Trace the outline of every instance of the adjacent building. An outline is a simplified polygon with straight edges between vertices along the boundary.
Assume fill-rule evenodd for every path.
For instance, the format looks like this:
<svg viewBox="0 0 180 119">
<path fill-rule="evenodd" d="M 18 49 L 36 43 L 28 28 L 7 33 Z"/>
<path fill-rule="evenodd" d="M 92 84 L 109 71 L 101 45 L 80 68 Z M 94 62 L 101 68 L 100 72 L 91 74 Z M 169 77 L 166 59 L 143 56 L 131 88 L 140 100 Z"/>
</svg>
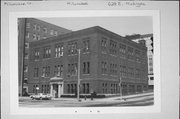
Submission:
<svg viewBox="0 0 180 119">
<path fill-rule="evenodd" d="M 59 35 L 56 37 L 47 38 L 43 40 L 33 40 L 29 41 L 28 49 L 28 68 L 26 77 L 28 78 L 28 93 L 49 93 L 56 97 L 60 97 L 64 94 L 77 94 L 78 71 L 80 71 L 80 94 L 88 94 L 92 92 L 96 92 L 98 94 L 118 94 L 122 90 L 123 95 L 130 94 L 147 90 L 148 86 L 148 74 L 147 53 L 147 49 L 144 43 L 136 43 L 110 31 L 98 26 L 93 27 L 77 31 L 70 32 L 65 34 Z M 80 69 L 78 69 L 78 49 L 80 49 Z M 33 38 L 33 32 L 31 37 Z"/>
<path fill-rule="evenodd" d="M 137 34 L 133 35 L 131 35 L 124 37 L 126 38 L 133 41 L 137 43 L 145 43 L 145 44 L 147 48 L 147 54 L 148 60 L 147 58 L 148 62 L 148 80 L 149 78 L 148 82 L 149 88 L 152 89 L 154 88 L 154 80 L 153 65 L 153 48 L 154 50 L 153 45 L 153 34 L 145 34 L 143 35 Z"/>
<path fill-rule="evenodd" d="M 18 58 L 19 64 L 19 95 L 24 95 L 24 93 L 28 92 L 28 86 L 27 86 L 29 78 L 28 77 L 29 66 L 28 62 L 29 58 L 29 43 L 30 41 L 34 41 L 45 40 L 46 38 L 53 37 L 57 37 L 58 35 L 65 34 L 71 32 L 71 31 L 61 27 L 45 22 L 44 21 L 32 18 L 19 18 L 18 21 L 18 54 L 19 60 Z"/>
</svg>

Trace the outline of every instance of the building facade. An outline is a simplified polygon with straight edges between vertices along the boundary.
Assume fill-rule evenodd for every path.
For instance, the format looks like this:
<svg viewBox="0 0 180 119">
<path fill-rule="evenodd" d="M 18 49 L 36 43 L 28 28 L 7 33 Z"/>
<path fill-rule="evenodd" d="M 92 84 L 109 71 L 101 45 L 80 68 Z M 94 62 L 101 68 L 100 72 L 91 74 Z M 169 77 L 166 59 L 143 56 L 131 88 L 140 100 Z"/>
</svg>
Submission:
<svg viewBox="0 0 180 119">
<path fill-rule="evenodd" d="M 80 94 L 88 94 L 92 92 L 96 92 L 98 94 L 118 94 L 121 90 L 124 95 L 143 91 L 147 89 L 148 85 L 148 81 L 147 52 L 147 48 L 142 44 L 136 43 L 130 40 L 124 38 L 119 35 L 97 26 L 61 35 L 57 37 L 48 38 L 44 40 L 34 41 L 30 42 L 29 47 L 29 55 L 28 86 L 28 93 L 35 93 L 39 92 L 44 93 L 49 93 L 56 97 L 60 97 L 64 94 L 77 94 L 78 71 L 80 71 Z M 80 49 L 80 69 L 78 69 L 78 49 Z"/>
<path fill-rule="evenodd" d="M 28 51 L 29 53 L 29 43 L 30 41 L 34 41 L 43 40 L 50 37 L 57 37 L 58 35 L 65 34 L 71 32 L 71 31 L 61 27 L 45 22 L 44 21 L 32 18 L 19 18 L 18 21 L 18 53 L 19 60 L 18 58 L 19 64 L 19 95 L 24 95 L 25 92 L 28 92 L 28 75 L 29 63 L 28 65 L 29 56 Z"/>
<path fill-rule="evenodd" d="M 137 35 L 133 35 L 125 37 L 126 38 L 131 40 L 137 43 L 140 43 L 144 42 L 147 48 L 148 66 L 148 84 L 150 89 L 153 89 L 154 87 L 154 80 L 153 65 L 153 34 L 143 34 L 145 35 L 135 34 Z"/>
</svg>

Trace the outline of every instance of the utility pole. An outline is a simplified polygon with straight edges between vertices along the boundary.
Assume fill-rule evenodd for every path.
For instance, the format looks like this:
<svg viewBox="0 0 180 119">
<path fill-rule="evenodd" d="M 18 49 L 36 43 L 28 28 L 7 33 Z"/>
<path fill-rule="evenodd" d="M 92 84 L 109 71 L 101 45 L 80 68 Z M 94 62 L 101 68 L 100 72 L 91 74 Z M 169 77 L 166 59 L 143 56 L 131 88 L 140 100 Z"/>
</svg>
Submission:
<svg viewBox="0 0 180 119">
<path fill-rule="evenodd" d="M 77 98 L 79 102 L 80 100 L 80 49 L 78 49 L 78 78 L 77 91 Z"/>
<path fill-rule="evenodd" d="M 121 84 L 122 80 L 120 76 L 119 81 L 119 85 L 120 91 L 119 89 L 120 93 L 120 100 L 122 100 L 122 88 Z"/>
</svg>

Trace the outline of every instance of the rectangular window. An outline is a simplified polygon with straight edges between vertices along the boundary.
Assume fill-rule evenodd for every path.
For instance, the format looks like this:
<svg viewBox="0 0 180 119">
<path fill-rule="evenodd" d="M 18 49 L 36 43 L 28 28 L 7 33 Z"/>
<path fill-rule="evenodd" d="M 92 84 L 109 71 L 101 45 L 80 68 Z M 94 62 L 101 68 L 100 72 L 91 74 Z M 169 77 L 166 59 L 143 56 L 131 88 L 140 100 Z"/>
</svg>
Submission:
<svg viewBox="0 0 180 119">
<path fill-rule="evenodd" d="M 33 30 L 36 30 L 37 29 L 37 25 L 35 23 L 33 26 Z"/>
<path fill-rule="evenodd" d="M 55 47 L 55 57 L 59 57 L 63 56 L 63 44 L 57 44 Z"/>
<path fill-rule="evenodd" d="M 50 58 L 51 56 L 51 48 L 49 47 L 45 47 L 44 49 L 44 53 L 43 57 L 46 58 Z"/>
<path fill-rule="evenodd" d="M 42 73 L 42 77 L 49 77 L 50 75 L 50 66 L 45 66 L 44 68 L 43 66 Z"/>
<path fill-rule="evenodd" d="M 28 66 L 26 65 L 24 65 L 24 72 L 28 72 Z"/>
<path fill-rule="evenodd" d="M 68 91 L 67 91 L 69 95 L 70 91 L 70 84 L 67 84 Z"/>
<path fill-rule="evenodd" d="M 83 74 L 90 74 L 90 62 L 83 62 Z"/>
<path fill-rule="evenodd" d="M 83 43 L 83 52 L 88 52 L 90 47 L 90 41 L 88 40 L 84 40 Z"/>
<path fill-rule="evenodd" d="M 134 59 L 133 54 L 134 56 L 134 49 L 132 47 L 128 47 L 128 54 L 127 52 L 128 56 L 128 59 L 133 60 Z"/>
<path fill-rule="evenodd" d="M 33 34 L 33 40 L 36 40 L 37 38 L 36 34 Z"/>
<path fill-rule="evenodd" d="M 58 32 L 56 31 L 54 31 L 54 36 L 58 36 Z"/>
<path fill-rule="evenodd" d="M 25 59 L 28 59 L 28 53 L 25 53 L 24 56 Z"/>
<path fill-rule="evenodd" d="M 140 50 L 137 50 L 136 48 L 135 53 L 136 62 L 140 62 L 140 58 L 141 58 L 140 54 Z"/>
<path fill-rule="evenodd" d="M 40 31 L 40 26 L 37 26 L 37 30 Z"/>
<path fill-rule="evenodd" d="M 46 33 L 47 33 L 47 28 L 43 28 L 43 32 Z"/>
<path fill-rule="evenodd" d="M 27 42 L 25 42 L 25 48 L 29 48 L 29 43 Z"/>
<path fill-rule="evenodd" d="M 122 44 L 119 44 L 119 48 L 120 56 L 121 58 L 125 58 L 126 52 L 126 45 Z"/>
<path fill-rule="evenodd" d="M 35 49 L 34 54 L 34 59 L 37 60 L 39 59 L 39 49 Z"/>
<path fill-rule="evenodd" d="M 26 77 L 25 76 L 23 83 L 27 84 L 28 82 L 28 78 Z"/>
<path fill-rule="evenodd" d="M 101 62 L 101 65 L 102 69 L 101 67 L 102 73 L 102 74 L 106 74 L 107 72 L 107 62 L 103 62 L 105 61 Z"/>
<path fill-rule="evenodd" d="M 26 32 L 26 38 L 29 38 L 30 37 L 30 33 L 28 32 Z"/>
<path fill-rule="evenodd" d="M 30 28 L 30 23 L 26 23 L 26 28 Z"/>
<path fill-rule="evenodd" d="M 115 55 L 116 55 L 117 51 L 117 42 L 110 40 L 110 46 L 109 44 L 110 48 L 109 47 L 110 54 Z"/>
<path fill-rule="evenodd" d="M 68 45 L 68 53 L 69 55 L 76 54 L 77 54 L 77 42 L 75 41 L 73 42 L 69 42 Z"/>
<path fill-rule="evenodd" d="M 40 40 L 40 35 L 37 35 L 37 40 Z"/>
<path fill-rule="evenodd" d="M 57 75 L 55 76 L 62 77 L 63 75 L 63 65 L 58 65 L 57 68 Z"/>
<path fill-rule="evenodd" d="M 45 77 L 46 69 L 46 67 L 43 67 L 42 72 L 42 77 Z"/>
</svg>

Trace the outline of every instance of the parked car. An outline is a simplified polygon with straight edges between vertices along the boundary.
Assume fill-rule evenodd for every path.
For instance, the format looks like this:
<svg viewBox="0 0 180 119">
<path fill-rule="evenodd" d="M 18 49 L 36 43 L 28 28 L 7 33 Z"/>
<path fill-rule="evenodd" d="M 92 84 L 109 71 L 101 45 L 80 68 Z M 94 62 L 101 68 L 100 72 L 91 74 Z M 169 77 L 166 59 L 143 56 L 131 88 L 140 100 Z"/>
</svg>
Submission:
<svg viewBox="0 0 180 119">
<path fill-rule="evenodd" d="M 31 95 L 30 97 L 33 101 L 33 99 L 40 100 L 51 100 L 52 96 L 49 94 L 47 94 L 39 93 L 35 95 Z"/>
</svg>

